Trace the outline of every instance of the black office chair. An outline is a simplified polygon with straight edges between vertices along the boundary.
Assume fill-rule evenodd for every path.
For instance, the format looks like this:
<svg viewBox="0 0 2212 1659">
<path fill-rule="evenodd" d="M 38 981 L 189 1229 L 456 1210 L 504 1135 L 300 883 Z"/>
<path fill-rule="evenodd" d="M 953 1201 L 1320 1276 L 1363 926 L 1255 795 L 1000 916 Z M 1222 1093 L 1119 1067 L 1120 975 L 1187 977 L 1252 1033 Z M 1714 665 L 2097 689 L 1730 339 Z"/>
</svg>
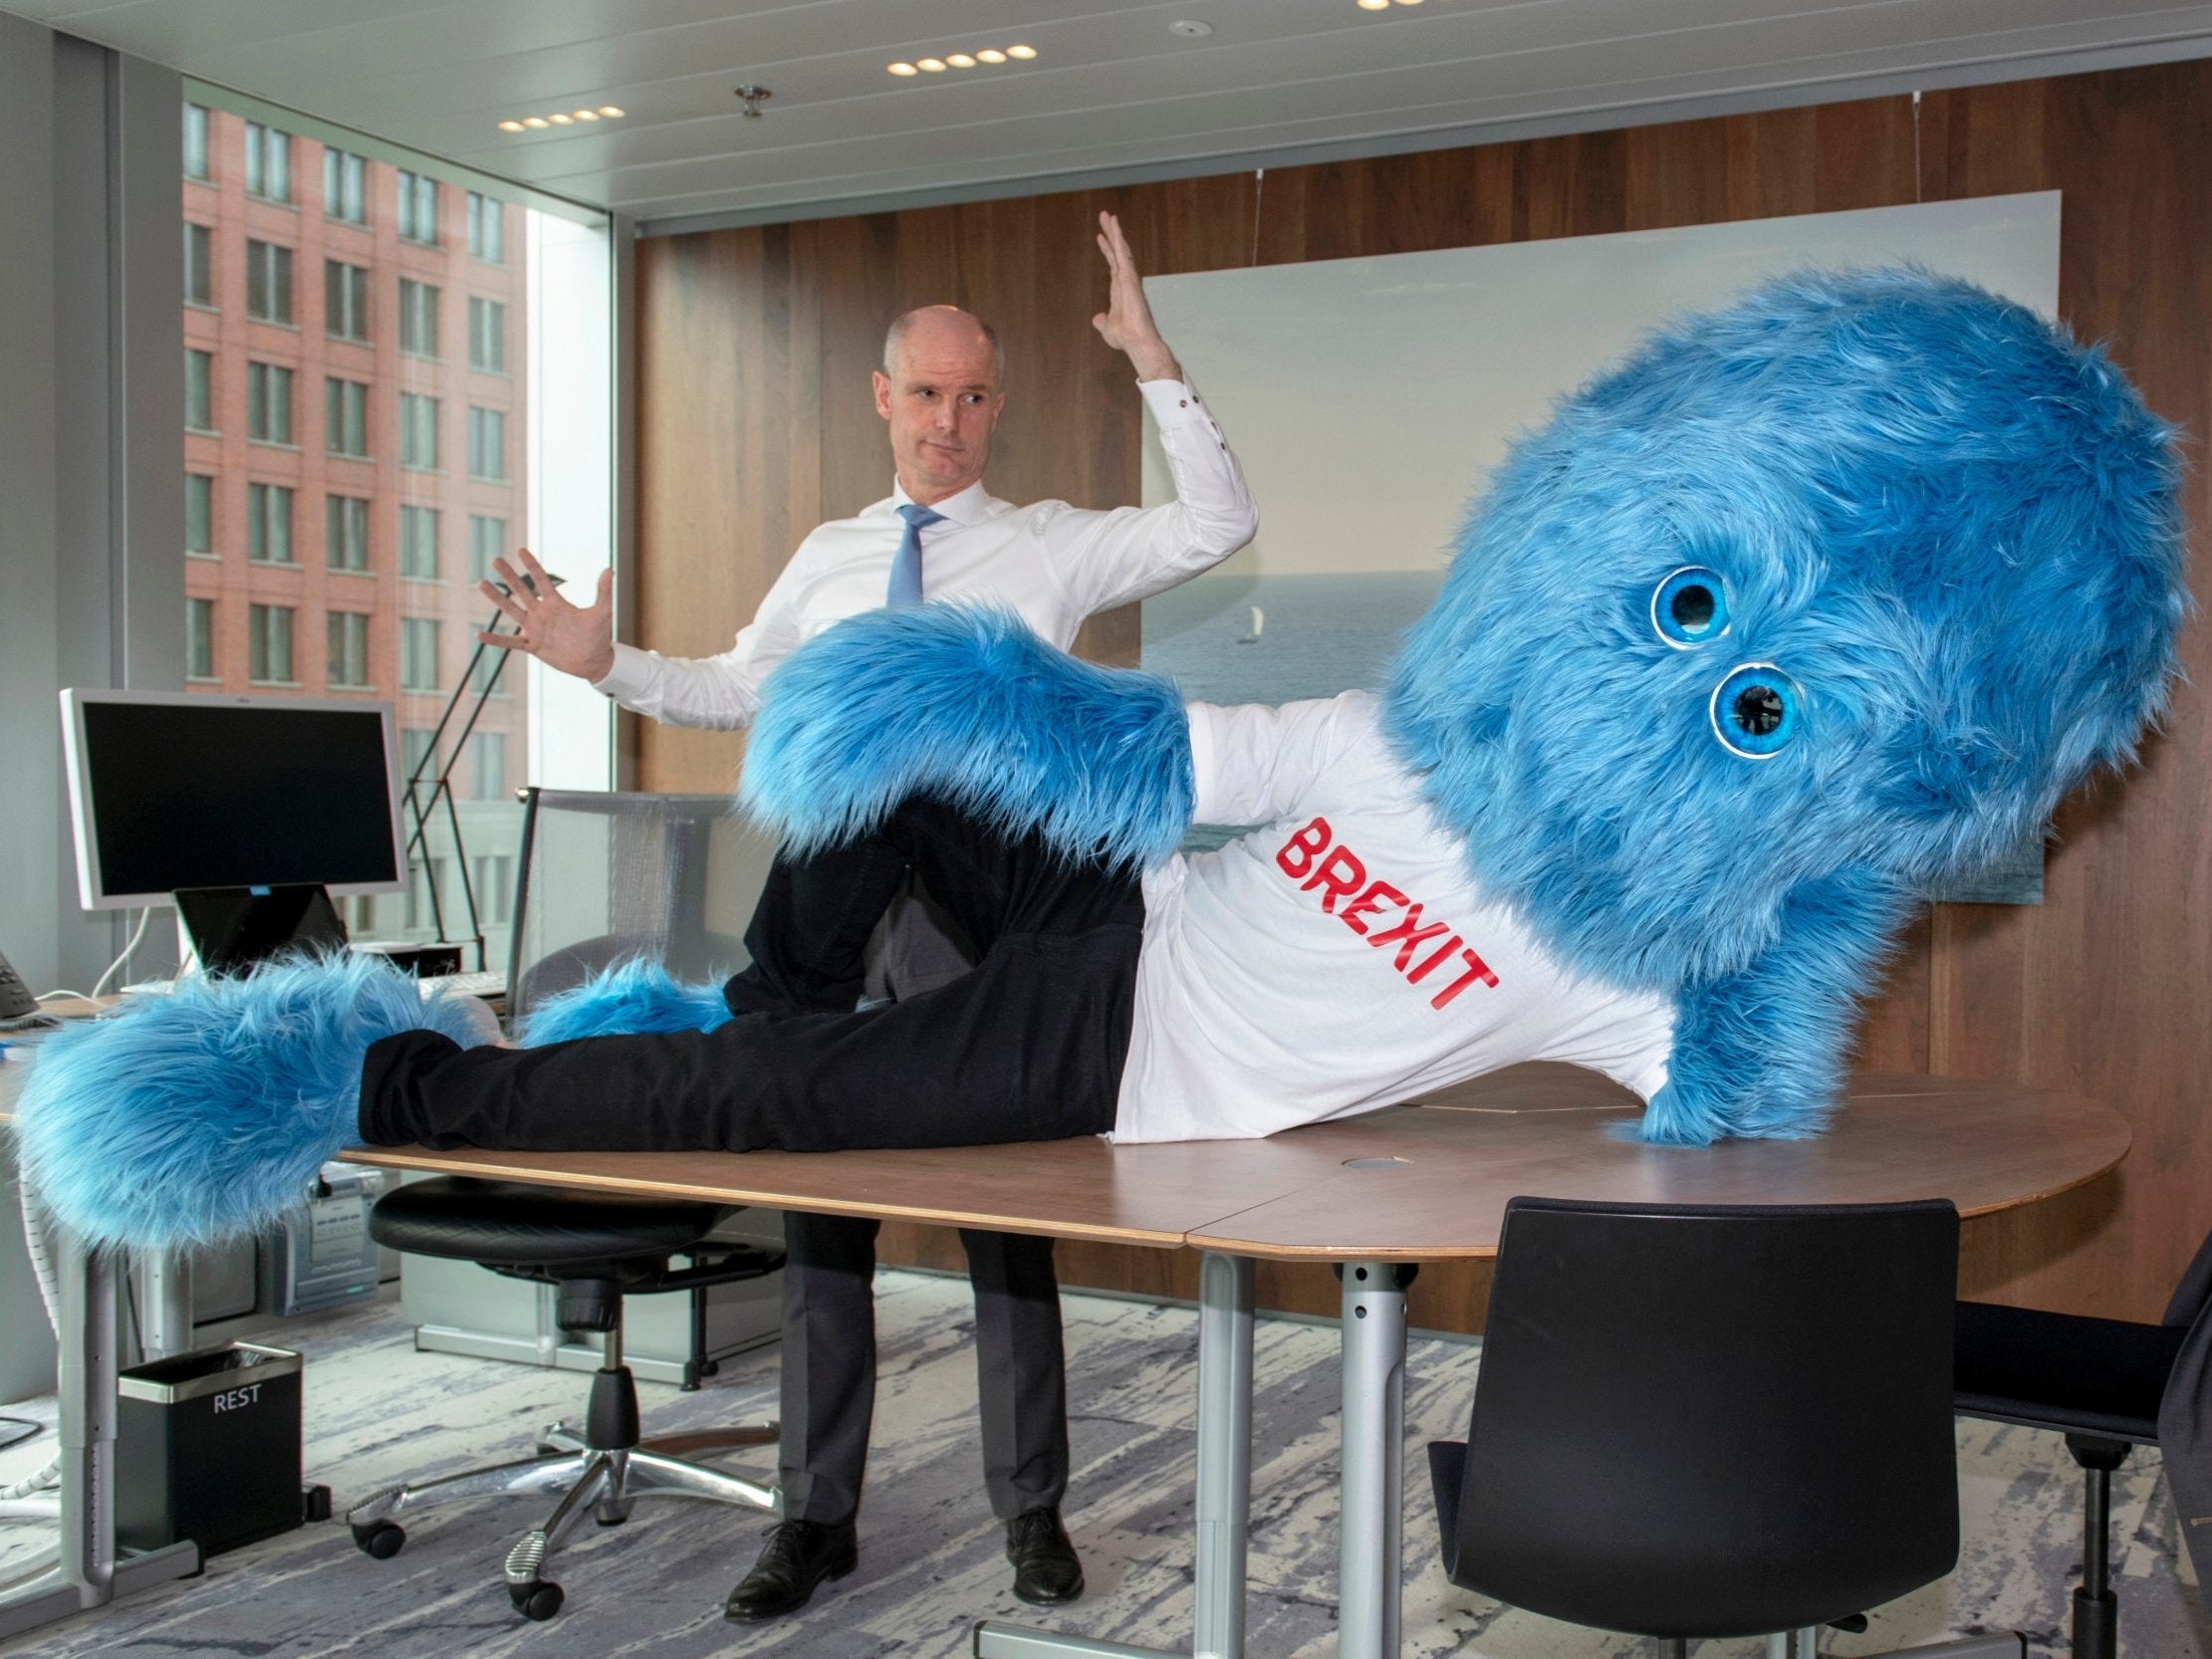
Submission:
<svg viewBox="0 0 2212 1659">
<path fill-rule="evenodd" d="M 2116 1659 L 2117 1599 L 2109 1580 L 2110 1477 L 2135 1445 L 2160 1445 L 2160 1418 L 2171 1384 L 2187 1389 L 2201 1379 L 2176 1375 L 2176 1362 L 2193 1331 L 2212 1313 L 2212 1236 L 2206 1237 L 2157 1325 L 1973 1303 L 1957 1306 L 1955 1409 L 1962 1415 L 2060 1432 L 2085 1477 L 2084 1582 L 2073 1591 L 2073 1652 L 2077 1659 Z M 2176 1452 L 2168 1448 L 2169 1472 Z"/>
<path fill-rule="evenodd" d="M 523 1538 L 508 1554 L 504 1577 L 516 1610 L 538 1620 L 559 1612 L 564 1591 L 545 1576 L 546 1561 L 587 1512 L 605 1526 L 625 1521 L 637 1496 L 668 1495 L 775 1510 L 779 1496 L 767 1486 L 684 1459 L 687 1455 L 775 1443 L 773 1422 L 643 1440 L 632 1373 L 622 1359 L 623 1295 L 675 1292 L 698 1292 L 778 1271 L 783 1252 L 714 1235 L 737 1209 L 693 1200 L 656 1201 L 506 1182 L 440 1177 L 403 1185 L 378 1200 L 369 1224 L 377 1242 L 400 1252 L 474 1262 L 502 1275 L 558 1287 L 557 1324 L 563 1331 L 604 1333 L 604 1352 L 581 1433 L 556 1425 L 540 1433 L 540 1456 L 382 1492 L 348 1513 L 354 1539 L 369 1554 L 389 1558 L 405 1541 L 399 1519 L 438 1504 L 489 1496 L 564 1493 L 549 1521 Z M 526 791 L 510 972 L 510 1009 L 517 1016 L 612 962 L 641 955 L 690 978 L 743 965 L 738 916 L 749 911 L 771 850 L 732 818 L 726 798 L 542 791 Z M 685 1376 L 713 1367 L 696 1350 Z"/>
<path fill-rule="evenodd" d="M 1949 1381 L 1958 1220 L 1949 1203 L 1802 1208 L 1671 1208 L 1518 1198 L 1507 1208 L 1468 1441 L 1429 1447 L 1445 1566 L 1454 1583 L 1520 1608 L 1584 1625 L 1656 1638 L 1661 1654 L 1683 1656 L 1689 1639 L 1765 1635 L 1779 1659 L 1811 1659 L 1821 1625 L 1860 1628 L 1863 1611 L 1945 1576 L 1957 1561 L 1958 1511 Z M 2022 1639 L 2008 1635 L 1918 1648 L 1919 1653 L 2022 1655 Z"/>
</svg>

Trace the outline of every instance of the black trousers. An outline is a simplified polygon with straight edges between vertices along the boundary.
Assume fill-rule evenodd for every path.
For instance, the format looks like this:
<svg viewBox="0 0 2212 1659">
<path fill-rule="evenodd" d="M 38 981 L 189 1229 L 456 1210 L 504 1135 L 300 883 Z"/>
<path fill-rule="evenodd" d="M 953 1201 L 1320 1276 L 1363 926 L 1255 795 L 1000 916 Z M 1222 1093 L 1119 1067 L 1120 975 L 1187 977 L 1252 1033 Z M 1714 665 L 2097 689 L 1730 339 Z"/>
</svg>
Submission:
<svg viewBox="0 0 2212 1659">
<path fill-rule="evenodd" d="M 736 1019 L 711 1036 L 603 1039 L 538 1051 L 460 1050 L 429 1034 L 407 1034 L 373 1047 L 364 1075 L 364 1139 L 544 1149 L 954 1145 L 1098 1132 L 1110 1126 L 1126 1043 L 1143 906 L 1134 878 L 1065 861 L 1031 838 L 1008 840 L 935 804 L 911 803 L 878 835 L 809 861 L 778 861 L 747 938 L 755 961 L 724 990 Z M 859 1503 L 874 1391 L 873 1221 L 788 1215 L 781 1458 L 787 1517 L 829 1523 L 853 1518 Z M 979 1398 L 989 1498 L 1001 1518 L 1062 1500 L 1068 1463 L 1060 1309 L 1049 1241 L 962 1230 L 976 1292 Z M 910 1000 L 856 1014 L 868 933 L 911 869 L 978 949 L 974 972 Z"/>
</svg>

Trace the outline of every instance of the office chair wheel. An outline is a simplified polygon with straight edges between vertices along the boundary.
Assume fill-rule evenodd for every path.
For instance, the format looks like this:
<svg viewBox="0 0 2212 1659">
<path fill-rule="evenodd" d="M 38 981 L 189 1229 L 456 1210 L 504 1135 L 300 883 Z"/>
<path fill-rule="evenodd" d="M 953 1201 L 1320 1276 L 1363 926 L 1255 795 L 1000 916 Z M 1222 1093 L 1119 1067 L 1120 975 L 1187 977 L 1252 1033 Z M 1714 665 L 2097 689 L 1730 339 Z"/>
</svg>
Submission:
<svg viewBox="0 0 2212 1659">
<path fill-rule="evenodd" d="M 396 1555 L 403 1546 L 406 1537 L 404 1530 L 390 1522 L 379 1522 L 367 1527 L 356 1526 L 351 1529 L 356 1546 L 376 1559 L 389 1559 Z"/>
<path fill-rule="evenodd" d="M 566 1595 L 559 1583 L 540 1580 L 521 1584 L 509 1583 L 507 1587 L 515 1609 L 529 1619 L 540 1622 L 552 1619 L 560 1610 Z"/>
</svg>

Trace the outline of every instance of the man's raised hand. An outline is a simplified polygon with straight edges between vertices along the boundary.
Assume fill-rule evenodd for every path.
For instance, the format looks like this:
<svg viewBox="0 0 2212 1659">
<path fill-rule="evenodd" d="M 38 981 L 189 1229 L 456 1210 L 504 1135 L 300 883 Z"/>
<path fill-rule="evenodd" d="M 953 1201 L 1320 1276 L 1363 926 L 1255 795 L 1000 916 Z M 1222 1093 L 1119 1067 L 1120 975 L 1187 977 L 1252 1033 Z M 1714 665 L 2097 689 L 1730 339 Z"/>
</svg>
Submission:
<svg viewBox="0 0 2212 1659">
<path fill-rule="evenodd" d="M 601 572 L 595 601 L 588 607 L 577 606 L 561 596 L 542 566 L 526 548 L 515 554 L 519 570 L 502 557 L 492 563 L 505 591 L 489 580 L 479 584 L 480 590 L 516 627 L 516 632 L 480 632 L 478 637 L 483 643 L 532 655 L 557 670 L 595 682 L 605 678 L 614 665 L 612 594 L 614 571 Z"/>
<path fill-rule="evenodd" d="M 1102 211 L 1097 242 L 1108 266 L 1108 310 L 1094 317 L 1094 325 L 1107 345 L 1127 355 L 1140 380 L 1183 379 L 1183 370 L 1159 333 L 1142 290 L 1141 278 L 1115 215 Z"/>
</svg>

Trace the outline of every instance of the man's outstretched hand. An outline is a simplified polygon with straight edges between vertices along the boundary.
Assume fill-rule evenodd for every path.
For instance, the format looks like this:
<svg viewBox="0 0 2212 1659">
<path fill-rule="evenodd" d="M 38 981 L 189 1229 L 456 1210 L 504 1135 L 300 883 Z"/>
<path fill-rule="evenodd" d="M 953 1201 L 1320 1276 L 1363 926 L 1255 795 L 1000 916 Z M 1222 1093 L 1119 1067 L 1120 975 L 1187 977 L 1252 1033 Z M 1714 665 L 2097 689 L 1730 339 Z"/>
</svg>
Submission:
<svg viewBox="0 0 2212 1659">
<path fill-rule="evenodd" d="M 612 595 L 614 571 L 601 572 L 593 605 L 581 608 L 561 596 L 541 565 L 527 549 L 517 551 L 519 570 L 502 557 L 492 565 L 506 589 L 504 592 L 490 581 L 480 583 L 480 592 L 516 624 L 517 632 L 480 632 L 477 638 L 487 644 L 533 655 L 553 668 L 595 682 L 605 678 L 614 665 Z"/>
<path fill-rule="evenodd" d="M 1115 215 L 1102 211 L 1097 241 L 1109 269 L 1108 310 L 1094 317 L 1094 325 L 1107 345 L 1127 355 L 1140 380 L 1183 379 L 1183 370 L 1159 333 L 1143 293 L 1140 276 Z"/>
</svg>

